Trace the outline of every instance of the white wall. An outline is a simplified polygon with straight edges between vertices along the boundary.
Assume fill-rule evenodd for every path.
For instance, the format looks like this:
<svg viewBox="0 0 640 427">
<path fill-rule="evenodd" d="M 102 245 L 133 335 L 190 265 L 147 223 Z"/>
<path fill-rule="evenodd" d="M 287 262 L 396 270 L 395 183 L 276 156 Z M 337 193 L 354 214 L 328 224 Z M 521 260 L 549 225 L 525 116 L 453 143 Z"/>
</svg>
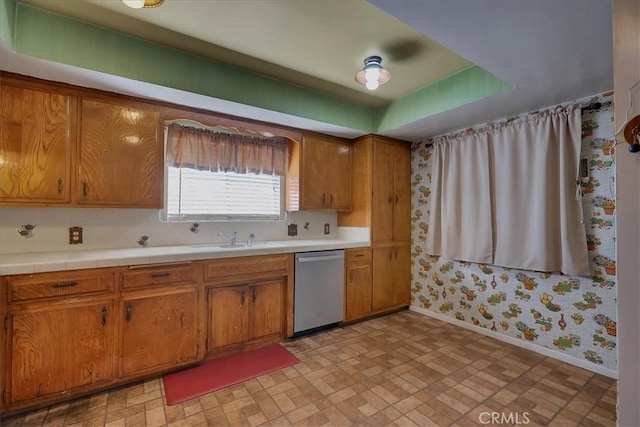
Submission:
<svg viewBox="0 0 640 427">
<path fill-rule="evenodd" d="M 22 253 L 75 250 L 125 248 L 134 248 L 139 247 L 136 241 L 142 235 L 149 235 L 149 247 L 224 242 L 224 237 L 217 236 L 218 232 L 229 233 L 235 230 L 239 232 L 238 240 L 247 240 L 249 233 L 255 233 L 255 241 L 298 239 L 337 238 L 336 220 L 338 216 L 334 213 L 314 212 L 295 212 L 289 214 L 286 222 L 219 222 L 201 223 L 197 235 L 188 230 L 191 223 L 164 223 L 159 220 L 159 211 L 151 209 L 122 209 L 106 208 L 102 209 L 74 208 L 16 208 L 2 207 L 0 211 L 0 255 L 4 253 Z M 83 227 L 83 244 L 69 245 L 69 228 L 73 226 Z M 23 238 L 17 231 L 24 224 L 36 225 L 33 238 Z M 287 236 L 287 227 L 288 223 L 296 223 L 298 227 L 298 237 L 292 238 Z M 331 234 L 324 235 L 324 223 L 329 223 Z M 309 222 L 309 230 L 304 229 L 305 222 Z"/>
<path fill-rule="evenodd" d="M 619 333 L 618 358 L 619 364 L 618 399 L 618 426 L 640 426 L 640 261 L 640 153 L 632 154 L 627 151 L 627 143 L 619 136 L 617 150 L 617 201 L 618 228 L 617 232 L 618 270 L 618 315 Z M 614 37 L 614 54 L 615 128 L 619 129 L 625 122 L 625 112 L 629 104 L 628 92 L 632 86 L 640 80 L 640 0 L 613 0 Z M 634 107 L 628 117 L 634 117 L 640 113 L 640 88 L 636 88 L 633 97 Z"/>
</svg>

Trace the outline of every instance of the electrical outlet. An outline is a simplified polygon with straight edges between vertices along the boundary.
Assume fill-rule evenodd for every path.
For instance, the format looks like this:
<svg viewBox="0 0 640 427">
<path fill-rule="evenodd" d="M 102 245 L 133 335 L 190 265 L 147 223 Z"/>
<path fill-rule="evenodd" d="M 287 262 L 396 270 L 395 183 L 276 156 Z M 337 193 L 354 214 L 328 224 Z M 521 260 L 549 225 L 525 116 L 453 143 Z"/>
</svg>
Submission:
<svg viewBox="0 0 640 427">
<path fill-rule="evenodd" d="M 329 223 L 325 223 L 324 226 L 324 234 L 326 235 L 330 234 L 330 225 Z"/>
<path fill-rule="evenodd" d="M 288 236 L 297 236 L 298 233 L 297 228 L 297 224 L 289 224 L 288 227 Z"/>
<path fill-rule="evenodd" d="M 70 227 L 69 230 L 69 244 L 81 244 L 83 243 L 83 239 L 82 235 L 83 231 L 82 227 L 74 226 L 76 227 Z"/>
</svg>

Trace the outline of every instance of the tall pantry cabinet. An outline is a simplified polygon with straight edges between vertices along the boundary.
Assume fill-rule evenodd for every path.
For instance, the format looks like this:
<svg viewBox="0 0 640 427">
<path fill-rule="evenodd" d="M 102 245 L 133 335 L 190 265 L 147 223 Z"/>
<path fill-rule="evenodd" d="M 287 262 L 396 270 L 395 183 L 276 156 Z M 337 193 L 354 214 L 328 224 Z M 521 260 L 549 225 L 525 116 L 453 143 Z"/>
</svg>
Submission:
<svg viewBox="0 0 640 427">
<path fill-rule="evenodd" d="M 348 321 L 401 308 L 410 305 L 410 242 L 411 238 L 410 221 L 411 214 L 410 197 L 411 190 L 410 159 L 410 143 L 374 135 L 368 135 L 354 141 L 352 148 L 353 152 L 352 183 L 352 211 L 348 213 L 340 213 L 338 217 L 338 226 L 370 227 L 372 248 L 371 303 L 370 312 L 365 312 L 360 308 L 357 316 L 347 316 L 345 320 Z M 359 289 L 369 289 L 367 284 L 346 281 L 348 295 L 356 291 L 348 288 L 353 283 Z M 345 313 L 354 312 L 348 308 L 349 298 Z M 368 275 L 362 275 L 364 281 Z"/>
</svg>

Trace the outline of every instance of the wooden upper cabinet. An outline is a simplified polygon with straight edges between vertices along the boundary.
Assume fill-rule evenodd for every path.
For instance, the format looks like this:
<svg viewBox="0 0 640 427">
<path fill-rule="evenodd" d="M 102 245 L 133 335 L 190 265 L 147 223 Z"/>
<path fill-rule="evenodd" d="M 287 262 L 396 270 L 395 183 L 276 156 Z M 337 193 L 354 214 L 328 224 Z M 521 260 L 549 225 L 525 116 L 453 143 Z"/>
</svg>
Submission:
<svg viewBox="0 0 640 427">
<path fill-rule="evenodd" d="M 82 205 L 154 208 L 162 208 L 163 180 L 163 156 L 162 129 L 159 110 L 137 103 L 113 103 L 99 100 L 81 99 L 80 137 L 78 144 L 78 176 L 75 194 L 76 203 Z"/>
<path fill-rule="evenodd" d="M 372 215 L 372 242 L 410 241 L 410 235 L 410 148 L 408 144 L 383 140 L 375 140 L 373 152 L 373 192 Z"/>
<path fill-rule="evenodd" d="M 71 153 L 73 130 L 71 110 L 75 101 L 70 96 L 38 89 L 15 86 L 3 81 L 0 87 L 0 204 L 45 204 L 68 203 L 70 199 Z"/>
<path fill-rule="evenodd" d="M 305 135 L 300 150 L 299 210 L 347 211 L 351 210 L 351 154 L 350 143 L 345 141 L 326 136 Z"/>
</svg>

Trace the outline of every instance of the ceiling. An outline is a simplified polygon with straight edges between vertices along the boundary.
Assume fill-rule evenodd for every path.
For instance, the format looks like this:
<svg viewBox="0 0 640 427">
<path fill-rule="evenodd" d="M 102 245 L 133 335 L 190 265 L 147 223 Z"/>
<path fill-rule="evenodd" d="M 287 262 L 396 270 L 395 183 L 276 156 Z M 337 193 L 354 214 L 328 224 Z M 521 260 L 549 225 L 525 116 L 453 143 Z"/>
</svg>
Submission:
<svg viewBox="0 0 640 427">
<path fill-rule="evenodd" d="M 611 90 L 613 86 L 611 3 L 607 0 L 432 0 L 410 1 L 384 0 L 324 0 L 320 1 L 260 0 L 167 0 L 160 8 L 136 10 L 128 8 L 120 0 L 23 0 L 24 12 L 16 12 L 16 40 L 0 42 L 0 69 L 186 105 L 349 137 L 372 132 L 414 141 L 441 133 Z M 159 46 L 232 66 L 229 77 L 249 71 L 261 85 L 284 81 L 282 97 L 293 91 L 292 99 L 319 100 L 315 109 L 293 104 L 281 109 L 273 99 L 261 103 L 222 92 L 193 89 L 186 83 L 167 84 L 126 73 L 127 63 L 122 74 L 95 66 L 82 66 L 82 61 L 53 58 L 25 47 L 37 34 L 18 31 L 29 24 L 24 17 L 30 6 L 144 40 Z M 392 73 L 391 81 L 372 92 L 355 83 L 354 76 L 369 55 L 382 55 L 384 67 Z M 374 117 L 374 127 L 348 122 L 349 110 Z M 345 107 L 344 113 L 336 110 L 332 119 L 328 106 Z M 232 89 L 234 78 L 218 81 Z M 462 81 L 467 74 L 476 76 L 475 80 Z"/>
</svg>

